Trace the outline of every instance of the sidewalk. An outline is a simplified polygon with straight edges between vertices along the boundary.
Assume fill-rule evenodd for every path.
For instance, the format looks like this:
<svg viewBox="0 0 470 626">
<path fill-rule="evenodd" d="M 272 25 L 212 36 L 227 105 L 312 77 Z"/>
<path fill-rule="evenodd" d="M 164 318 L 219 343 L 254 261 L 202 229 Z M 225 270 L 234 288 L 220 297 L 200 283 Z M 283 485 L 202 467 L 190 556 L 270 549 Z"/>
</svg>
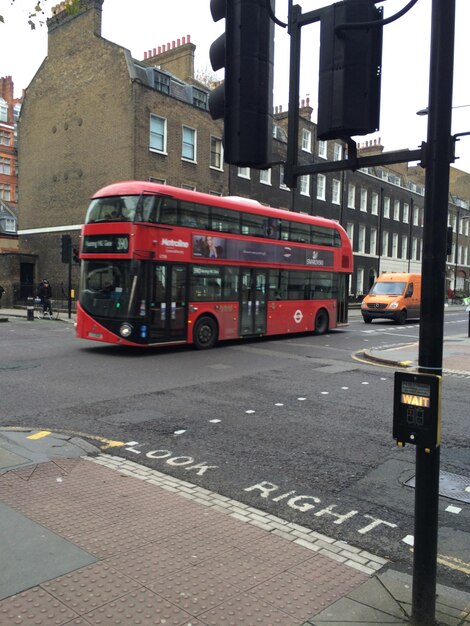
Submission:
<svg viewBox="0 0 470 626">
<path fill-rule="evenodd" d="M 103 454 L 82 440 L 52 433 L 5 429 L 0 432 L 0 525 L 3 539 L 0 543 L 0 626 L 16 624 L 123 626 L 161 624 L 176 626 L 220 626 L 227 625 L 290 626 L 410 624 L 411 577 L 393 570 L 392 564 L 348 544 L 337 541 L 212 492 L 129 461 Z M 438 585 L 437 612 L 439 623 L 448 626 L 470 625 L 470 594 Z"/>
</svg>

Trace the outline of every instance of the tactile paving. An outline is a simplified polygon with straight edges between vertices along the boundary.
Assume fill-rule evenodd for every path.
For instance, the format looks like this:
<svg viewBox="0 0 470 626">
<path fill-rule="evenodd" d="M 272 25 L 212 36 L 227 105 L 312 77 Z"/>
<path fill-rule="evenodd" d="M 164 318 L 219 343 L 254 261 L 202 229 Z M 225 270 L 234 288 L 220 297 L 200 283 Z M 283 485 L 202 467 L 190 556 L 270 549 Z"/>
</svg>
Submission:
<svg viewBox="0 0 470 626">
<path fill-rule="evenodd" d="M 6 599 L 0 602 L 0 626 L 12 626 L 16 624 L 34 624 L 34 626 L 61 626 L 78 617 L 77 613 L 37 586 L 29 590 Z"/>
<path fill-rule="evenodd" d="M 96 610 L 84 615 L 85 619 L 90 623 L 97 626 L 154 626 L 158 624 L 165 624 L 165 626 L 180 626 L 191 622 L 191 616 L 159 596 L 145 589 L 139 589 L 105 605 Z"/>
<path fill-rule="evenodd" d="M 206 612 L 199 616 L 202 621 L 209 626 L 299 626 L 298 620 L 279 610 L 273 606 L 260 601 L 248 594 L 242 594 L 224 602 L 220 605 Z"/>
<path fill-rule="evenodd" d="M 73 572 L 41 585 L 45 590 L 79 614 L 83 614 L 127 593 L 138 588 L 139 584 L 116 570 L 105 563 L 101 562 Z"/>
</svg>

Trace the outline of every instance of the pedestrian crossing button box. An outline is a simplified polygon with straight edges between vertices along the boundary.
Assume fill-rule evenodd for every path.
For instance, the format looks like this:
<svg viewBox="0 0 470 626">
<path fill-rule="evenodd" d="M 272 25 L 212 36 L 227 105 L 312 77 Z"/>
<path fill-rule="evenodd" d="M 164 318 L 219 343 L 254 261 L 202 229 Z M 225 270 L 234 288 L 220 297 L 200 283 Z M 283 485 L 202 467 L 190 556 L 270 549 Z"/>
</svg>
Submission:
<svg viewBox="0 0 470 626">
<path fill-rule="evenodd" d="M 429 374 L 420 374 L 404 372 L 395 372 L 394 392 L 393 427 L 393 436 L 398 446 L 402 447 L 407 443 L 417 445 L 430 450 L 440 445 L 441 392 L 441 376 Z"/>
</svg>

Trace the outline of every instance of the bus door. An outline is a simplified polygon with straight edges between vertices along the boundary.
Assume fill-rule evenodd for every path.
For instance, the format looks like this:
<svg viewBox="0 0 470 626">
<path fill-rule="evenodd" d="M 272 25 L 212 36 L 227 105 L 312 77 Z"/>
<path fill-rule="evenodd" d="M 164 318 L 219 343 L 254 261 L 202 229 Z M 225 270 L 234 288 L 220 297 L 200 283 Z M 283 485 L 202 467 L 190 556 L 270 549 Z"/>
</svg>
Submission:
<svg viewBox="0 0 470 626">
<path fill-rule="evenodd" d="M 264 334 L 266 330 L 267 302 L 267 270 L 248 268 L 241 268 L 240 307 L 240 335 L 249 335 Z"/>
<path fill-rule="evenodd" d="M 185 339 L 187 334 L 186 266 L 178 265 L 155 264 L 153 268 L 153 273 L 151 287 L 150 318 L 149 337 L 150 341 L 171 341 Z"/>
</svg>

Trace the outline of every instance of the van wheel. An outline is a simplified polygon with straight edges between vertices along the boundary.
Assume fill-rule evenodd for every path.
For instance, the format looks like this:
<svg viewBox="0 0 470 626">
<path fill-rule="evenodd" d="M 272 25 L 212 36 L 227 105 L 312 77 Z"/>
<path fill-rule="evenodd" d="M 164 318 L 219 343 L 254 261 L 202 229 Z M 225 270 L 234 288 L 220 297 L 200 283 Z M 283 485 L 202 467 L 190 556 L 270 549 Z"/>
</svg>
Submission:
<svg viewBox="0 0 470 626">
<path fill-rule="evenodd" d="M 372 322 L 372 317 L 364 316 L 363 315 L 363 319 L 364 323 L 369 324 L 373 323 Z"/>
<path fill-rule="evenodd" d="M 327 312 L 325 309 L 321 309 L 316 313 L 315 320 L 314 331 L 316 335 L 321 335 L 325 334 L 328 330 L 329 326 L 329 317 Z"/>
<path fill-rule="evenodd" d="M 218 329 L 216 321 L 212 318 L 208 316 L 202 316 L 196 323 L 193 333 L 193 342 L 196 348 L 200 350 L 213 348 L 218 338 Z"/>
<path fill-rule="evenodd" d="M 403 311 L 400 311 L 396 318 L 397 322 L 401 325 L 403 325 L 406 323 L 407 319 L 407 314 L 406 310 L 401 310 Z"/>
</svg>

